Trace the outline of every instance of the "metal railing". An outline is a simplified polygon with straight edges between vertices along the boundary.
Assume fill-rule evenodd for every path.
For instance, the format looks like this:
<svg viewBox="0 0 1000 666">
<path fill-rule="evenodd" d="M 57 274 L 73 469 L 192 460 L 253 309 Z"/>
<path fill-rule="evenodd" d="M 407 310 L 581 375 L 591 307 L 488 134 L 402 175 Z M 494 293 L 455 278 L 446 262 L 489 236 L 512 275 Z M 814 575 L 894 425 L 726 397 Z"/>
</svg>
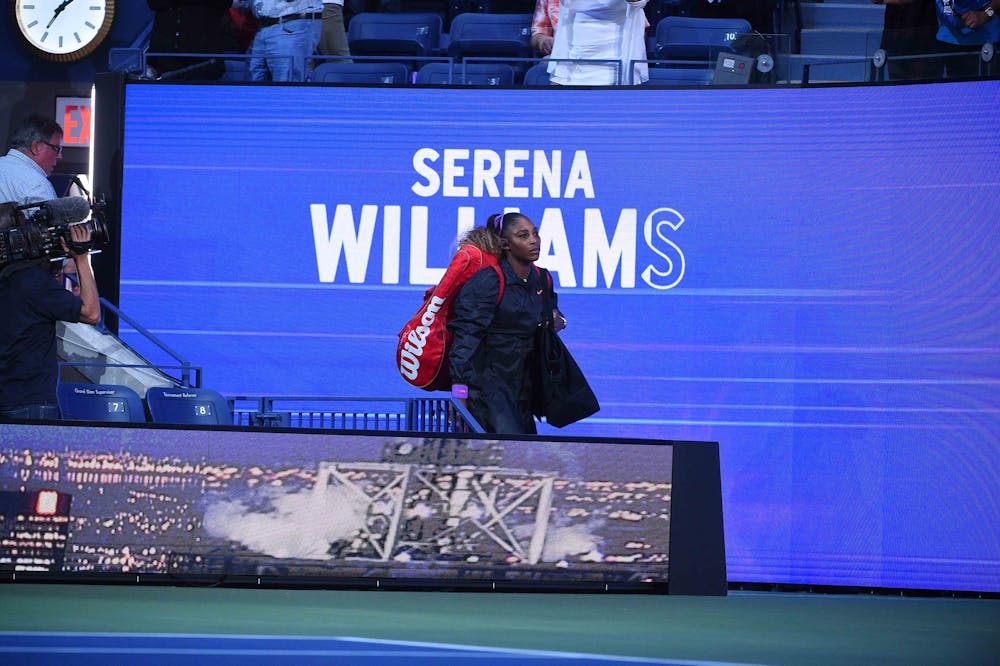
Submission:
<svg viewBox="0 0 1000 666">
<path fill-rule="evenodd" d="M 873 74 L 872 79 L 876 81 L 887 81 L 887 70 L 890 64 L 932 62 L 940 63 L 947 72 L 943 78 L 953 78 L 951 69 L 962 61 L 970 62 L 972 57 L 976 56 L 977 77 L 991 77 L 997 74 L 996 61 L 996 45 L 987 42 L 979 48 L 978 55 L 975 51 L 963 52 L 929 53 L 919 54 L 894 54 L 886 49 L 880 48 L 874 51 L 871 57 Z"/>
<path fill-rule="evenodd" d="M 179 385 L 188 388 L 197 388 L 201 387 L 202 368 L 188 363 L 183 365 L 146 363 L 140 364 L 97 362 L 59 361 L 58 367 L 87 368 L 105 368 L 138 369 L 162 371 L 171 370 L 180 370 L 189 377 L 194 372 L 194 382 Z"/>
<path fill-rule="evenodd" d="M 820 67 L 855 64 L 865 68 L 865 82 L 884 82 L 889 80 L 888 69 L 889 62 L 914 62 L 935 60 L 947 63 L 957 63 L 963 60 L 967 60 L 976 55 L 975 51 L 963 53 L 958 52 L 894 55 L 879 47 L 871 55 L 846 58 L 828 58 L 820 62 L 803 64 L 801 85 L 805 86 L 810 84 L 813 67 Z M 977 61 L 977 77 L 990 77 L 994 75 L 995 46 L 987 43 L 979 51 Z M 824 83 L 830 81 L 825 79 Z"/>
<path fill-rule="evenodd" d="M 145 367 L 156 368 L 175 368 L 181 370 L 180 385 L 186 387 L 201 387 L 201 369 L 194 366 L 190 362 L 164 343 L 134 319 L 123 312 L 108 300 L 101 298 L 100 302 L 103 308 L 109 310 L 132 327 L 137 332 L 177 362 L 178 366 L 158 366 L 151 364 Z M 192 370 L 195 370 L 195 384 L 191 383 Z"/>
<path fill-rule="evenodd" d="M 269 428 L 355 430 L 393 432 L 397 431 L 439 433 L 483 433 L 483 429 L 460 401 L 450 398 L 376 398 L 368 397 L 227 395 L 231 407 L 234 425 L 246 427 Z"/>
</svg>

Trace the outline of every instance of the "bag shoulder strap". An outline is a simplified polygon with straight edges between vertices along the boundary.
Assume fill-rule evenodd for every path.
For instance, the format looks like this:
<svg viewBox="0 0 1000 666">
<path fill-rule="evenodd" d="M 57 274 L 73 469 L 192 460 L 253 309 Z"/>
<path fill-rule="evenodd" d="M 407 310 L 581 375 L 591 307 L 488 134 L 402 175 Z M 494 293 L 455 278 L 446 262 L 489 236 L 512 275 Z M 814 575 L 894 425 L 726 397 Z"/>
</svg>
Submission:
<svg viewBox="0 0 1000 666">
<path fill-rule="evenodd" d="M 552 310 L 552 295 L 553 283 L 550 271 L 532 264 L 533 269 L 547 287 L 544 294 L 543 320 L 547 326 L 551 326 L 553 317 Z M 499 282 L 499 286 L 496 304 L 498 308 L 504 294 L 506 279 L 502 269 L 498 264 L 491 264 L 491 268 L 496 272 Z"/>
<path fill-rule="evenodd" d="M 544 302 L 543 321 L 551 326 L 553 316 L 552 309 L 553 282 L 551 272 L 546 269 L 535 266 L 535 269 L 539 274 L 543 282 L 546 286 L 544 298 Z"/>
<path fill-rule="evenodd" d="M 493 263 L 491 266 L 497 274 L 499 281 L 499 286 L 497 298 L 497 305 L 499 305 L 502 299 L 505 288 L 505 284 L 506 280 L 502 270 L 498 263 Z"/>
<path fill-rule="evenodd" d="M 551 292 L 553 288 L 553 282 L 551 274 L 547 269 L 543 268 L 533 265 L 535 269 L 543 279 L 547 285 L 547 289 Z"/>
<path fill-rule="evenodd" d="M 497 274 L 499 281 L 499 287 L 497 299 L 497 304 L 499 305 L 504 293 L 506 279 L 502 270 L 498 263 L 495 263 L 490 265 Z M 551 273 L 545 269 L 532 264 L 532 266 L 536 273 L 543 277 L 547 282 L 548 290 L 551 291 L 552 287 L 552 282 Z"/>
</svg>

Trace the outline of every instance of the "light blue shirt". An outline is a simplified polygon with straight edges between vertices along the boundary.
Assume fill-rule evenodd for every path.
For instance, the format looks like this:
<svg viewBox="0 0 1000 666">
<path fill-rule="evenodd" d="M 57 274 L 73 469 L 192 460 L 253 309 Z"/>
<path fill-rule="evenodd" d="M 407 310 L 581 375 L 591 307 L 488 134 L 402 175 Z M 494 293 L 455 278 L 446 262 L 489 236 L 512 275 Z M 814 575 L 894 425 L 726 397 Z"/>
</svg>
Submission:
<svg viewBox="0 0 1000 666">
<path fill-rule="evenodd" d="M 254 16 L 261 17 L 278 18 L 283 16 L 302 13 L 322 13 L 322 0 L 237 0 L 234 6 L 245 8 L 252 8 Z"/>
<path fill-rule="evenodd" d="M 42 168 L 20 150 L 12 148 L 7 154 L 0 158 L 0 203 L 9 202 L 14 202 L 19 205 L 56 199 L 57 197 L 55 190 Z"/>
</svg>

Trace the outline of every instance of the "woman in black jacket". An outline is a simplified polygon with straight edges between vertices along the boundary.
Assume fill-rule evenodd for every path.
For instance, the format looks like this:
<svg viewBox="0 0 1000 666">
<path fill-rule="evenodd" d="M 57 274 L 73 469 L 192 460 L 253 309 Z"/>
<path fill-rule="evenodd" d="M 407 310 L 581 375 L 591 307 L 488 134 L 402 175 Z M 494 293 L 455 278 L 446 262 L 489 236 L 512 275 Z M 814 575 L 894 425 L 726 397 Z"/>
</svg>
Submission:
<svg viewBox="0 0 1000 666">
<path fill-rule="evenodd" d="M 545 291 L 551 287 L 533 263 L 539 258 L 540 243 L 537 226 L 523 214 L 512 212 L 492 216 L 486 226 L 499 236 L 503 253 L 499 262 L 504 284 L 495 268 L 484 268 L 471 277 L 459 292 L 448 327 L 453 336 L 449 357 L 454 397 L 465 400 L 466 407 L 488 433 L 533 434 L 537 432 L 532 411 L 532 376 L 534 364 L 536 329 L 544 323 Z M 557 331 L 566 323 L 556 309 L 555 318 Z M 555 306 L 556 298 L 553 290 L 551 301 Z"/>
</svg>

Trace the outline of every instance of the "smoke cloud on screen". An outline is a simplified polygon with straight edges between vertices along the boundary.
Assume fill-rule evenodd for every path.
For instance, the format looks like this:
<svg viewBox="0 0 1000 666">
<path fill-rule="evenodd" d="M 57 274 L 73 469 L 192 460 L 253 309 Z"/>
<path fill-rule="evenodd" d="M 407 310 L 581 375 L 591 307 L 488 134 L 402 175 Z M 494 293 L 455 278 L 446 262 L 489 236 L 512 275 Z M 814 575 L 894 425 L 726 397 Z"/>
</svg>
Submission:
<svg viewBox="0 0 1000 666">
<path fill-rule="evenodd" d="M 368 504 L 364 499 L 342 487 L 328 487 L 318 490 L 308 490 L 291 493 L 270 489 L 264 497 L 255 496 L 251 507 L 249 501 L 233 500 L 217 500 L 205 512 L 205 528 L 212 535 L 238 542 L 251 549 L 278 558 L 291 558 L 329 560 L 334 558 L 329 552 L 331 543 L 353 538 L 364 525 Z"/>
</svg>

